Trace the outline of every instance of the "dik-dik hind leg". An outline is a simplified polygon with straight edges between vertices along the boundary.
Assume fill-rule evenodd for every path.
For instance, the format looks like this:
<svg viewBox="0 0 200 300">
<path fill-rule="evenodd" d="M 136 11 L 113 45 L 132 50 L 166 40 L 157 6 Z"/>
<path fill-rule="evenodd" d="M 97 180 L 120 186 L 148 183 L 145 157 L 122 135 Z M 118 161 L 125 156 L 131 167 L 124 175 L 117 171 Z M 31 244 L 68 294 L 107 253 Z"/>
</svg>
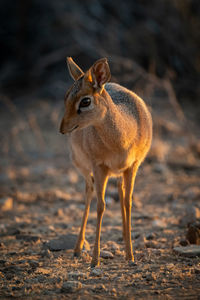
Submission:
<svg viewBox="0 0 200 300">
<path fill-rule="evenodd" d="M 132 201 L 132 197 L 135 179 L 136 175 L 139 165 L 137 162 L 135 162 L 132 167 L 131 167 L 124 172 L 124 179 L 125 195 L 125 199 L 126 219 L 126 259 L 131 262 L 134 262 L 134 258 L 132 250 L 131 231 L 131 215 Z"/>
<path fill-rule="evenodd" d="M 96 166 L 94 172 L 94 178 L 96 190 L 97 200 L 97 217 L 96 234 L 95 243 L 94 247 L 92 260 L 91 265 L 91 267 L 95 267 L 95 266 L 99 265 L 100 247 L 100 239 L 101 227 L 102 219 L 105 208 L 105 198 L 104 200 L 106 186 L 108 178 L 108 169 L 104 166 Z"/>
<path fill-rule="evenodd" d="M 74 250 L 74 255 L 75 257 L 79 257 L 81 253 L 83 246 L 85 238 L 85 231 L 89 213 L 91 200 L 92 200 L 93 192 L 93 179 L 90 175 L 86 180 L 85 197 L 85 207 L 84 214 L 82 220 L 81 228 L 79 234 Z"/>
<path fill-rule="evenodd" d="M 124 242 L 126 243 L 126 217 L 125 202 L 124 195 L 125 197 L 124 188 L 124 182 L 123 177 L 120 177 L 118 180 L 118 191 L 120 202 L 122 218 L 123 237 Z"/>
</svg>

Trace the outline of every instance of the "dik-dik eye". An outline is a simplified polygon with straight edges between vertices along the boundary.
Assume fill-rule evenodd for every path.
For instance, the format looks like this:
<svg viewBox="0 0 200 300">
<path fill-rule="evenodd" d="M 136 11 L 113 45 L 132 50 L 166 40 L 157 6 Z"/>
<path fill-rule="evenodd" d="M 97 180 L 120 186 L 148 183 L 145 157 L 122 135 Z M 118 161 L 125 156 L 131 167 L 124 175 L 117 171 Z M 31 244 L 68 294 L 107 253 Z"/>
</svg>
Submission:
<svg viewBox="0 0 200 300">
<path fill-rule="evenodd" d="M 79 105 L 79 109 L 80 108 L 88 107 L 91 103 L 91 99 L 88 97 L 86 97 L 82 99 Z"/>
<path fill-rule="evenodd" d="M 86 96 L 84 97 L 83 97 L 77 105 L 78 105 L 77 108 L 77 113 L 80 114 L 83 112 L 89 111 L 93 110 L 94 106 L 94 100 L 92 96 Z"/>
</svg>

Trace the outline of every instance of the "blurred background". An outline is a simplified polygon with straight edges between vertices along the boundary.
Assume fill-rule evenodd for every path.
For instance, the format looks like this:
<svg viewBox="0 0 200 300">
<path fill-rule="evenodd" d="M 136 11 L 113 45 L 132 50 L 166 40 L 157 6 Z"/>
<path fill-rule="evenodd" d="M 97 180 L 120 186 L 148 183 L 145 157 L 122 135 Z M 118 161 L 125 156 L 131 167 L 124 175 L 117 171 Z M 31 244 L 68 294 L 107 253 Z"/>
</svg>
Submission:
<svg viewBox="0 0 200 300">
<path fill-rule="evenodd" d="M 31 174 L 40 182 L 40 176 L 55 174 L 56 170 L 68 164 L 67 147 L 66 139 L 58 133 L 59 124 L 64 108 L 63 102 L 64 94 L 72 82 L 68 74 L 66 66 L 66 56 L 72 56 L 82 69 L 86 70 L 98 59 L 102 57 L 108 58 L 112 74 L 112 80 L 121 84 L 133 90 L 146 101 L 152 112 L 154 123 L 154 136 L 152 148 L 147 163 L 156 163 L 158 173 L 162 170 L 163 166 L 182 166 L 187 169 L 199 166 L 200 146 L 199 142 L 200 108 L 200 87 L 199 83 L 200 75 L 200 2 L 196 0 L 126 0 L 122 1 L 102 0 L 76 0 L 72 1 L 62 0 L 20 0 L 16 1 L 6 0 L 0 0 L 0 17 L 1 21 L 0 34 L 1 38 L 0 57 L 0 137 L 1 145 L 0 149 L 1 171 L 0 179 L 2 190 L 24 183 L 25 178 Z"/>
</svg>

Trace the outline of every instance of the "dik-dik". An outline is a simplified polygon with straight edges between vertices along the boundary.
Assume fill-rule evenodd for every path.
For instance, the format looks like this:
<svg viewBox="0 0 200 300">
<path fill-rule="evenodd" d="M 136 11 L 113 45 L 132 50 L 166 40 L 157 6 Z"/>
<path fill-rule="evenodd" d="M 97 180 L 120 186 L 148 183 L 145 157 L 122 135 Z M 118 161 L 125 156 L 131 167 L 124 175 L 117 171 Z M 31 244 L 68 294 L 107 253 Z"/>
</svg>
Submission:
<svg viewBox="0 0 200 300">
<path fill-rule="evenodd" d="M 138 168 L 145 157 L 150 147 L 152 138 L 152 121 L 151 116 L 143 100 L 131 91 L 115 83 L 108 83 L 111 76 L 109 66 L 106 58 L 96 61 L 88 71 L 84 73 L 76 63 L 69 57 L 67 61 L 69 72 L 74 81 L 73 85 L 68 90 L 65 97 L 65 112 L 60 127 L 60 132 L 69 134 L 69 140 L 71 148 L 72 158 L 75 165 L 84 177 L 86 182 L 85 201 L 85 208 L 80 231 L 74 251 L 74 256 L 80 256 L 84 242 L 86 225 L 93 193 L 93 188 L 95 188 L 97 199 L 97 214 L 96 235 L 91 266 L 92 267 L 99 265 L 100 246 L 100 236 L 102 219 L 105 208 L 105 201 L 104 196 L 107 183 L 109 177 L 114 176 L 118 178 L 118 189 L 121 207 L 123 230 L 123 237 L 125 244 L 126 254 L 126 258 L 130 263 L 134 262 L 134 258 L 132 250 L 131 233 L 131 218 L 132 196 L 135 178 Z"/>
</svg>

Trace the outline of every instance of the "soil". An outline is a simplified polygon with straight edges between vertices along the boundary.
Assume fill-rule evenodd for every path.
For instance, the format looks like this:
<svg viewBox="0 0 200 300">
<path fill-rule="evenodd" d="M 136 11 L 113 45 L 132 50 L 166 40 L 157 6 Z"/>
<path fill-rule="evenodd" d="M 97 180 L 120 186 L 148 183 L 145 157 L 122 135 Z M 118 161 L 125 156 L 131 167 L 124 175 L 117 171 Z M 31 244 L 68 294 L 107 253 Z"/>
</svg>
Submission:
<svg viewBox="0 0 200 300">
<path fill-rule="evenodd" d="M 0 298 L 33 299 L 138 299 L 199 299 L 200 291 L 200 260 L 198 256 L 189 256 L 177 253 L 174 248 L 179 247 L 190 246 L 187 237 L 188 223 L 198 222 L 200 205 L 199 164 L 199 148 L 198 139 L 194 137 L 193 144 L 177 120 L 172 122 L 168 117 L 159 123 L 157 118 L 162 115 L 160 111 L 153 113 L 155 126 L 153 145 L 148 157 L 141 167 L 137 175 L 134 194 L 132 213 L 132 233 L 135 265 L 129 266 L 125 259 L 120 210 L 115 179 L 109 181 L 106 194 L 107 207 L 103 219 L 101 238 L 101 265 L 94 269 L 90 268 L 96 225 L 96 200 L 92 202 L 86 233 L 87 243 L 80 259 L 73 258 L 73 239 L 69 239 L 68 249 L 55 251 L 49 246 L 54 240 L 54 245 L 66 235 L 65 241 L 72 235 L 78 235 L 84 208 L 84 181 L 70 162 L 67 138 L 57 133 L 63 104 L 60 100 L 54 103 L 47 99 L 33 100 L 16 105 L 7 98 L 2 106 L 0 122 L 1 138 L 1 150 L 0 161 L 1 165 L 0 182 L 1 186 L 0 239 Z M 199 129 L 195 127 L 193 133 Z"/>
</svg>

